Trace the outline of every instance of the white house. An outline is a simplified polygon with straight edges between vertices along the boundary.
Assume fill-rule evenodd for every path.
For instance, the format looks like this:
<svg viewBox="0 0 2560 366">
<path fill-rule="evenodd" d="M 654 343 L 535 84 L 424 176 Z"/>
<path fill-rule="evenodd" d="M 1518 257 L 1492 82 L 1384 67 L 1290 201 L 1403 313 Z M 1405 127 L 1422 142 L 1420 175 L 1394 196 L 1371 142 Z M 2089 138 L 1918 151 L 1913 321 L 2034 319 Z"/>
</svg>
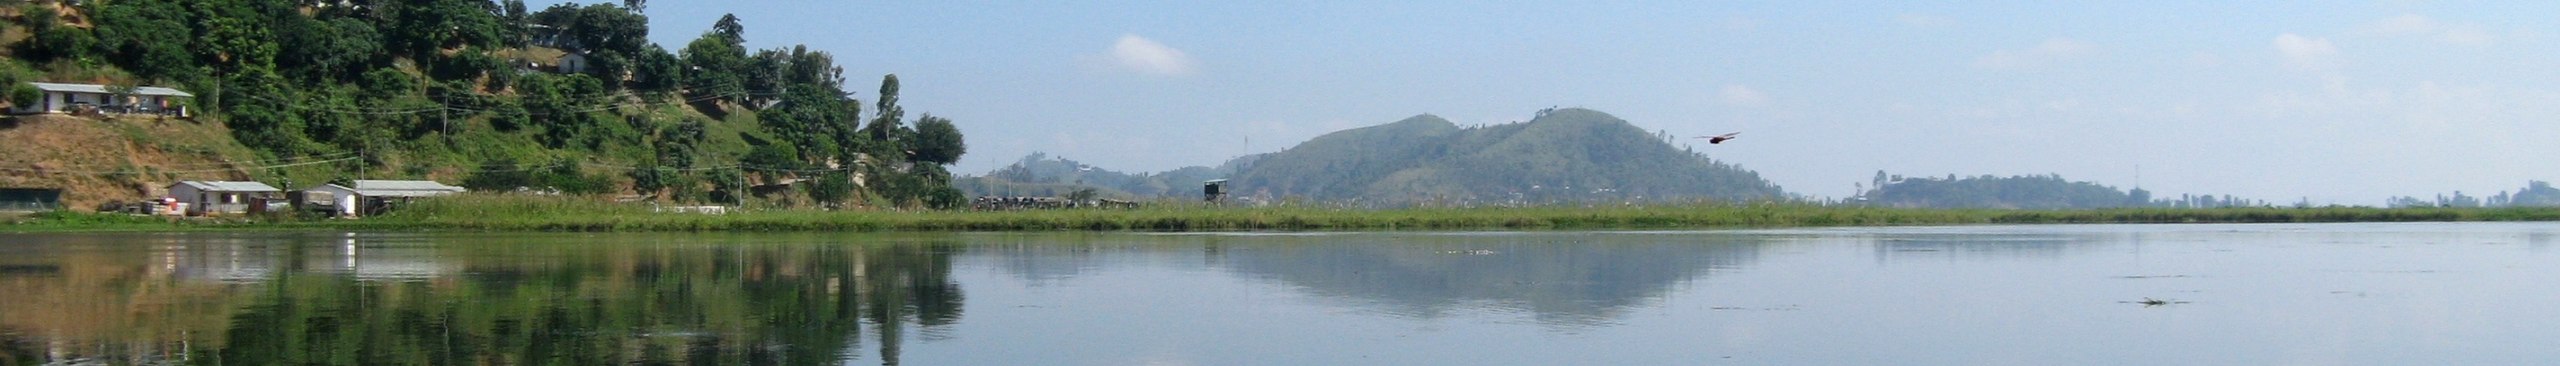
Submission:
<svg viewBox="0 0 2560 366">
<path fill-rule="evenodd" d="M 143 86 L 134 88 L 120 97 L 105 85 L 28 82 L 43 93 L 44 97 L 37 103 L 30 105 L 14 105 L 9 112 L 14 114 L 69 113 L 91 108 L 103 112 L 164 114 L 184 117 L 188 115 L 185 108 L 172 102 L 173 98 L 193 98 L 192 94 L 171 88 Z"/>
<path fill-rule="evenodd" d="M 393 202 L 399 202 L 421 197 L 430 197 L 465 192 L 466 188 L 428 181 L 374 180 L 357 180 L 350 183 L 353 187 L 334 184 L 327 184 L 303 190 L 304 201 L 325 200 L 329 202 L 335 214 L 343 217 L 376 214 Z"/>
<path fill-rule="evenodd" d="M 578 74 L 587 72 L 587 68 L 591 67 L 591 62 L 583 52 L 572 52 L 561 57 L 558 62 L 557 69 L 557 73 L 568 74 Z"/>
<path fill-rule="evenodd" d="M 278 197 L 281 191 L 263 183 L 251 181 L 183 181 L 172 185 L 168 189 L 169 196 L 186 205 L 188 215 L 200 215 L 240 214 L 251 212 L 253 205 L 263 209 L 263 204 Z"/>
</svg>

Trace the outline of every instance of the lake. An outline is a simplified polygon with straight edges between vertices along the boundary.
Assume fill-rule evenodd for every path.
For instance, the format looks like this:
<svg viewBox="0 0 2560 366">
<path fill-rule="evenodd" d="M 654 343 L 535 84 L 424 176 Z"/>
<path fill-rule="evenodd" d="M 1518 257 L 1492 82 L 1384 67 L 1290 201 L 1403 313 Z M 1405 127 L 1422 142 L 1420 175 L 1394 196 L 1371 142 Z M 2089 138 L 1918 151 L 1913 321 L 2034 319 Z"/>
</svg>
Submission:
<svg viewBox="0 0 2560 366">
<path fill-rule="evenodd" d="M 2268 365 L 2530 364 L 2560 360 L 2560 226 L 2547 223 L 1969 226 L 1655 232 L 722 234 L 411 233 L 8 234 L 0 243 L 0 365 L 61 363 L 334 364 L 734 364 L 1087 365 L 1565 364 Z"/>
</svg>

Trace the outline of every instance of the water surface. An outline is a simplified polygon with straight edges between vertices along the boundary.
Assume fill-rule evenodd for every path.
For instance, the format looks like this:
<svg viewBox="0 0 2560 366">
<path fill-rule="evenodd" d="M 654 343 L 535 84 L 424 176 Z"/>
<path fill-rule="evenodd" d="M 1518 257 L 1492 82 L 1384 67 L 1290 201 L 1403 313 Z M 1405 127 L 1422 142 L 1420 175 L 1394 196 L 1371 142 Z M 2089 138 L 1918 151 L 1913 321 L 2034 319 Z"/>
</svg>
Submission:
<svg viewBox="0 0 2560 366">
<path fill-rule="evenodd" d="M 1092 365 L 1379 364 L 2518 364 L 2560 359 L 2560 290 L 2560 257 L 2552 251 L 2560 226 L 2545 224 L 2408 224 L 1987 226 L 1733 231 L 1621 232 L 1213 234 L 383 234 L 293 233 L 0 235 L 0 364 L 78 363 L 321 364 L 996 364 Z"/>
</svg>

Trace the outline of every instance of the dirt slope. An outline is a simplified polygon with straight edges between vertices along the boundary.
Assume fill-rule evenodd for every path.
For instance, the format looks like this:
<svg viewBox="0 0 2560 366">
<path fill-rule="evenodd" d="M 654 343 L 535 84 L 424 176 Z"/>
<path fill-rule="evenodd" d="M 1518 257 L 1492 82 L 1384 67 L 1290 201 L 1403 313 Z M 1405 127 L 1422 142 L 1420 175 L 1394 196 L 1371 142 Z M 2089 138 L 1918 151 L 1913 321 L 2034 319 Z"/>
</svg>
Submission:
<svg viewBox="0 0 2560 366">
<path fill-rule="evenodd" d="M 262 165 L 251 151 L 238 143 L 221 124 L 174 118 L 140 117 L 103 118 L 55 115 L 37 115 L 0 119 L 0 187 L 62 189 L 64 207 L 79 211 L 91 211 L 104 202 L 138 200 L 164 195 L 167 186 L 179 180 L 248 180 L 253 172 L 246 168 Z"/>
</svg>

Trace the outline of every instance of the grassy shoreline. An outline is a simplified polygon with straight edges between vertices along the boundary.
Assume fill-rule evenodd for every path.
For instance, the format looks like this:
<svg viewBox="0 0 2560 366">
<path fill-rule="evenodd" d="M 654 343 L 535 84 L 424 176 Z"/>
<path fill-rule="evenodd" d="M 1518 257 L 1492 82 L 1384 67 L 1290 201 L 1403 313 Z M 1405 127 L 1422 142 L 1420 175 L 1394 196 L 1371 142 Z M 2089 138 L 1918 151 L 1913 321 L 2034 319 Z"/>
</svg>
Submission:
<svg viewBox="0 0 2560 366">
<path fill-rule="evenodd" d="M 113 214 L 52 213 L 16 218 L 0 229 L 9 232 L 261 231 L 284 230 L 383 231 L 834 231 L 893 232 L 1004 231 L 1300 231 L 1702 229 L 1800 227 L 2023 224 L 2385 222 L 2450 221 L 2560 221 L 2560 208 L 2226 208 L 2204 209 L 2139 208 L 2071 210 L 1914 209 L 1822 206 L 1778 203 L 1577 207 L 1365 209 L 1181 206 L 1132 209 L 1084 209 L 1004 211 L 830 211 L 796 210 L 752 211 L 720 215 L 657 213 L 644 206 L 573 197 L 476 196 L 463 199 L 424 201 L 391 214 L 357 220 L 304 220 L 271 218 L 197 219 L 181 220 Z"/>
</svg>

